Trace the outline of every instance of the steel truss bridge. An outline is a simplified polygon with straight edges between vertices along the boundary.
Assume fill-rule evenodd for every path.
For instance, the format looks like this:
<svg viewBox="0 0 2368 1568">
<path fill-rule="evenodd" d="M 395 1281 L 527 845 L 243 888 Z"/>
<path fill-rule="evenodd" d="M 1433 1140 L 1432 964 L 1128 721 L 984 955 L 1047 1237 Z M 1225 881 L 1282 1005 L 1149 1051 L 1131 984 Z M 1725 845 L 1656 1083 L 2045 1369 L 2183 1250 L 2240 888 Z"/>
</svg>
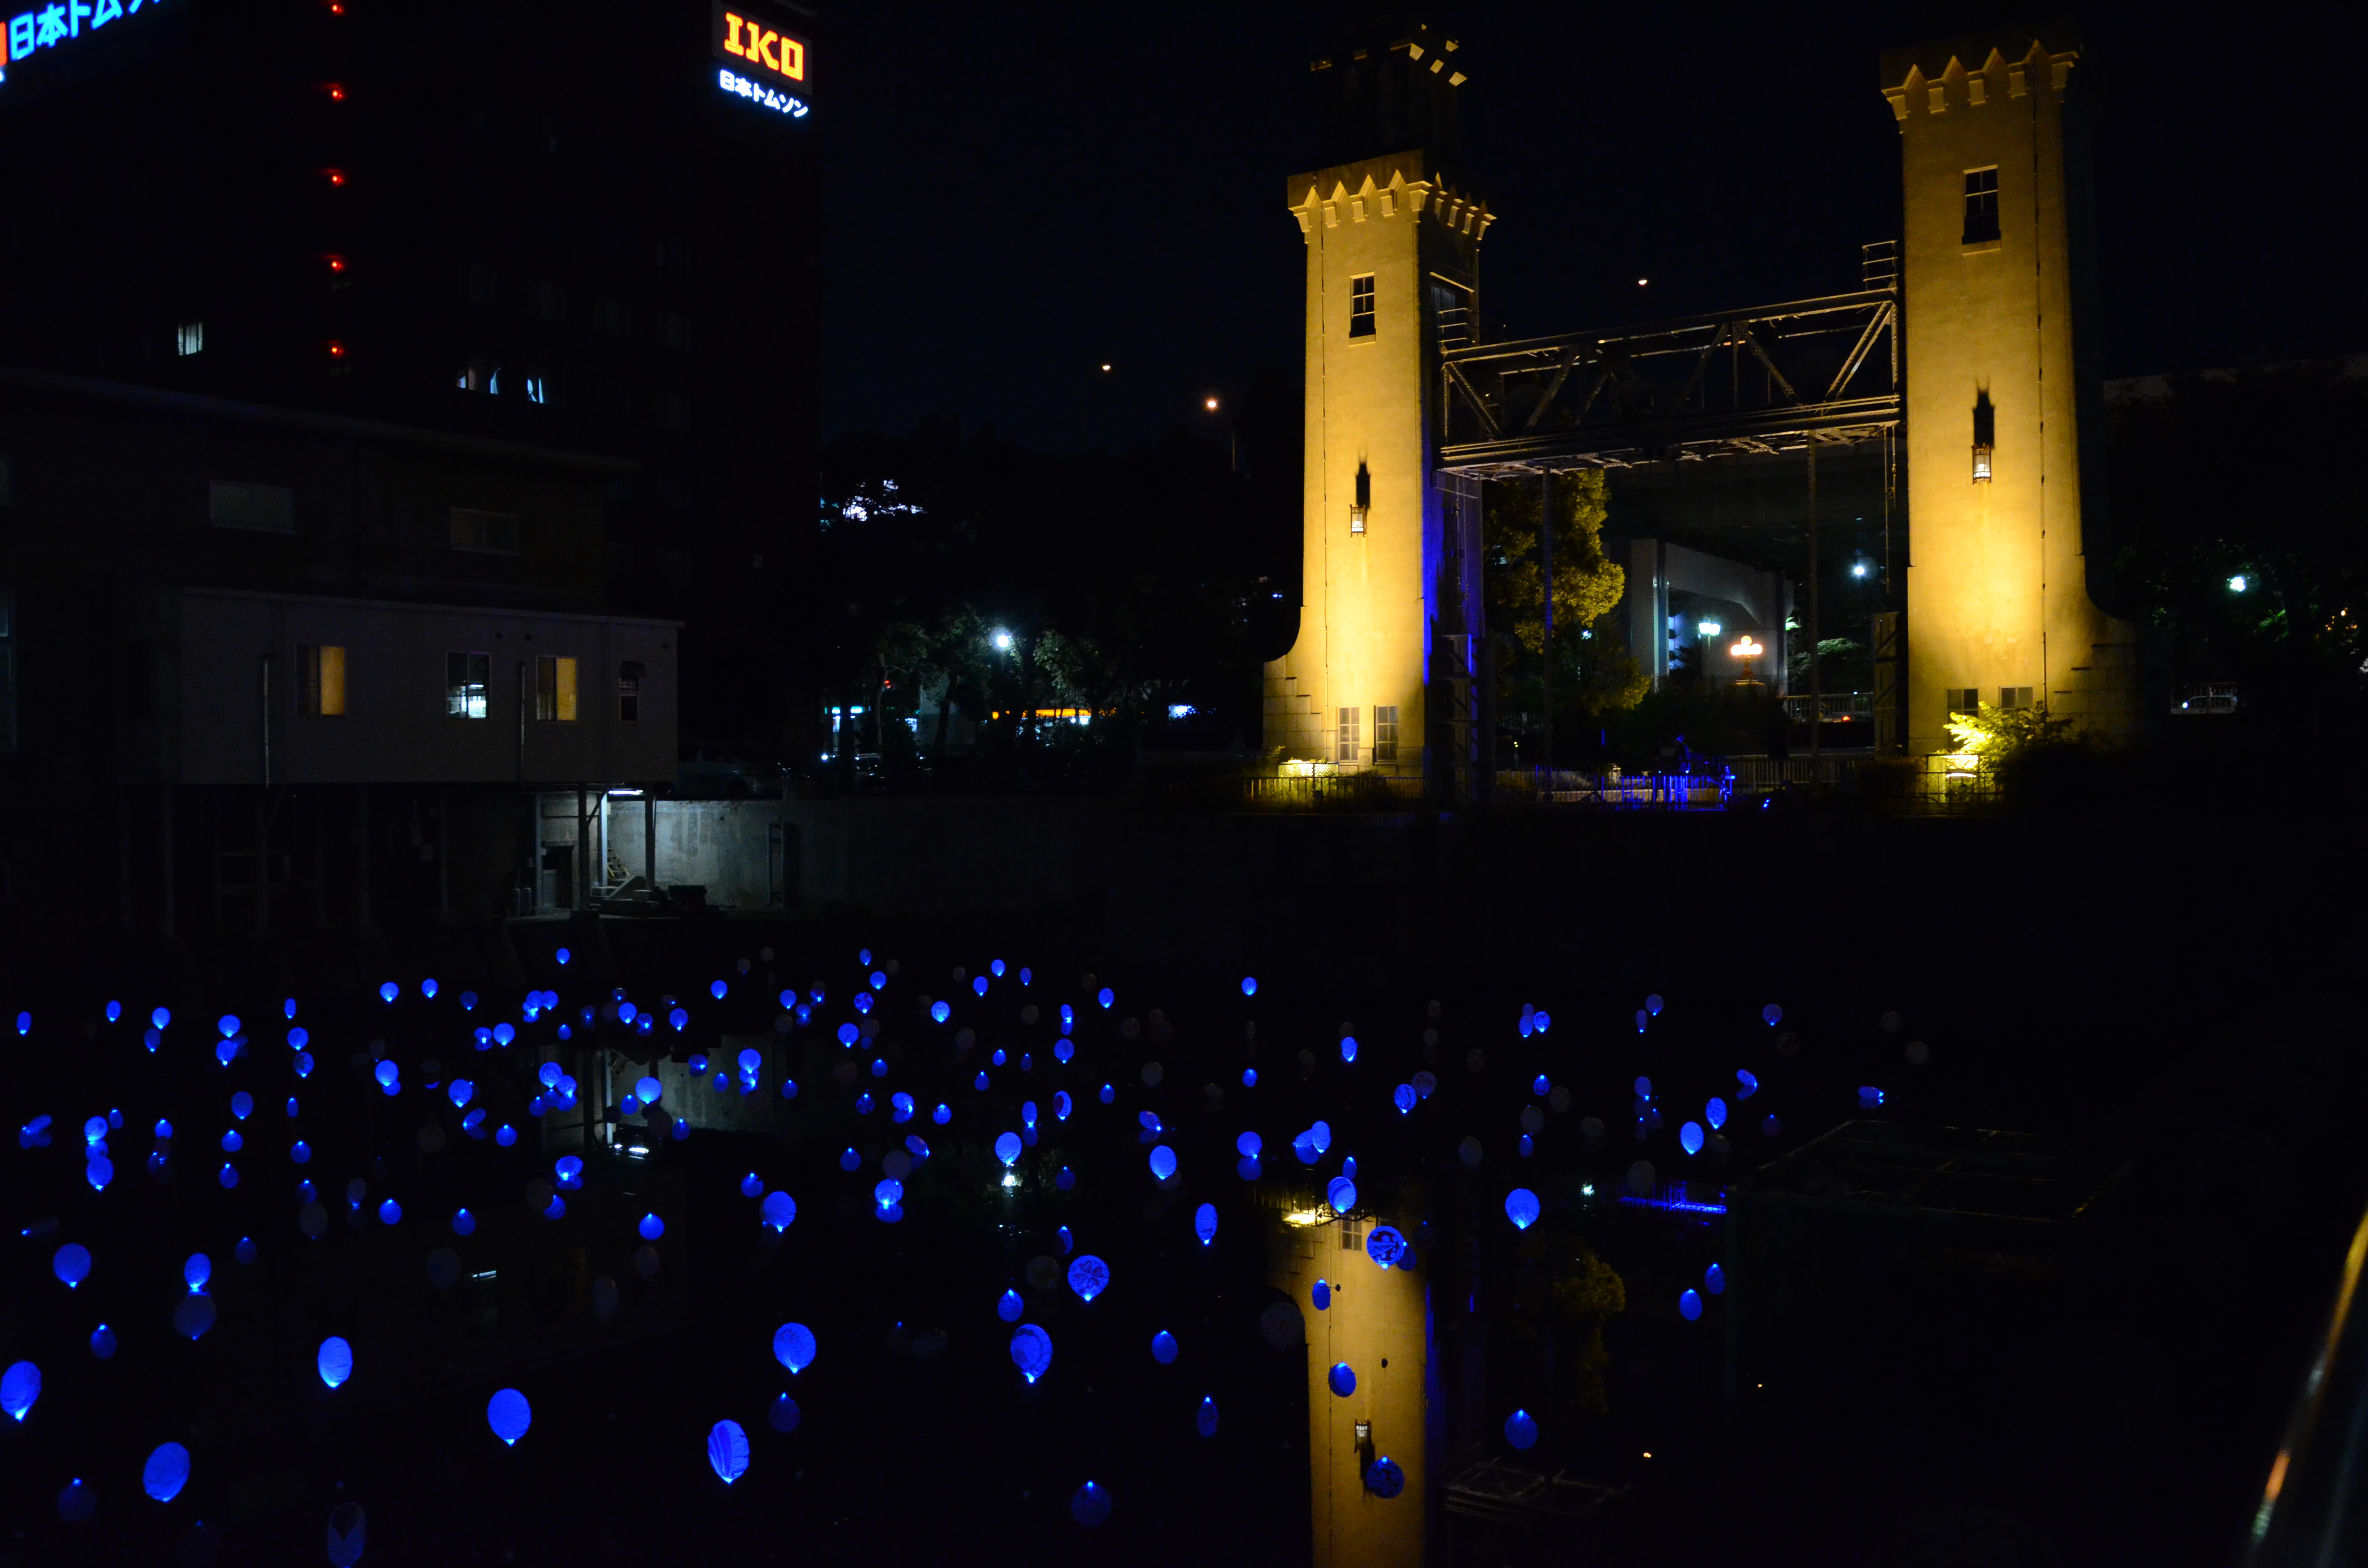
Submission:
<svg viewBox="0 0 2368 1568">
<path fill-rule="evenodd" d="M 1649 324 L 1611 332 L 1589 332 L 1448 349 L 1440 356 L 1441 396 L 1436 466 L 1440 471 L 1484 480 L 1579 468 L 1618 468 L 1855 443 L 1897 430 L 1904 410 L 1898 293 L 1888 281 L 1860 292 Z"/>
</svg>

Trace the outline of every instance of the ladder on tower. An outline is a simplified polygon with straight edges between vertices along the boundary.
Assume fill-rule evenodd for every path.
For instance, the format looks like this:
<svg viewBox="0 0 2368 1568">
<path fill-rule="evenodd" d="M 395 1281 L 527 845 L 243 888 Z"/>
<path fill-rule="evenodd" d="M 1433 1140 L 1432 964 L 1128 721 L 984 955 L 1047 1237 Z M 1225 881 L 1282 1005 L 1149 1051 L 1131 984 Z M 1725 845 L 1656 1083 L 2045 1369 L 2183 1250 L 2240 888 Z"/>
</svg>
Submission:
<svg viewBox="0 0 2368 1568">
<path fill-rule="evenodd" d="M 1861 244 L 1862 288 L 1897 290 L 1899 284 L 1900 258 L 1900 242 L 1893 238 Z"/>
</svg>

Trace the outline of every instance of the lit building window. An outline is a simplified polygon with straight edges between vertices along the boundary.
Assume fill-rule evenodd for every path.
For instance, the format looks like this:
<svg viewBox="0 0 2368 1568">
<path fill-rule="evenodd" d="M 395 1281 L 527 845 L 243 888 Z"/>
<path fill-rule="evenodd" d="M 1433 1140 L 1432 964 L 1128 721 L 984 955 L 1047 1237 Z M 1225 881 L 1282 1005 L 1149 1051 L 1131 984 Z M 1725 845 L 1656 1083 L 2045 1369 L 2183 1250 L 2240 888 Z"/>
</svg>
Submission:
<svg viewBox="0 0 2368 1568">
<path fill-rule="evenodd" d="M 1352 338 L 1373 335 L 1375 332 L 1375 279 L 1372 274 L 1352 278 L 1349 324 L 1349 335 Z"/>
<path fill-rule="evenodd" d="M 1375 706 L 1372 759 L 1376 764 L 1396 762 L 1398 755 L 1398 707 L 1393 706 Z"/>
<path fill-rule="evenodd" d="M 200 321 L 179 324 L 176 332 L 176 352 L 178 357 L 188 357 L 202 353 L 204 346 L 204 324 Z"/>
<path fill-rule="evenodd" d="M 1992 167 L 1967 171 L 1964 176 L 1964 208 L 1963 243 L 1968 244 L 1998 241 L 2000 236 L 1998 200 L 1998 169 Z"/>
<path fill-rule="evenodd" d="M 544 722 L 575 722 L 578 716 L 578 660 L 573 657 L 545 656 L 538 658 L 536 672 L 536 719 Z"/>
<path fill-rule="evenodd" d="M 487 697 L 490 671 L 490 655 L 486 652 L 447 653 L 447 716 L 474 720 L 487 719 Z"/>
<path fill-rule="evenodd" d="M 298 711 L 308 717 L 341 717 L 346 715 L 347 649 L 335 645 L 300 645 L 297 650 L 300 685 Z"/>
<path fill-rule="evenodd" d="M 1360 460 L 1355 478 L 1353 503 L 1350 511 L 1350 531 L 1352 535 L 1361 535 L 1366 531 L 1371 502 L 1371 478 L 1367 465 Z"/>
<path fill-rule="evenodd" d="M 1988 483 L 1993 479 L 1995 443 L 1995 411 L 1986 391 L 1978 392 L 1973 412 L 1973 480 L 1976 483 Z"/>
<path fill-rule="evenodd" d="M 1360 757 L 1360 709 L 1356 707 L 1342 707 L 1338 710 L 1338 727 L 1336 740 L 1336 760 L 1344 763 L 1356 763 Z"/>
</svg>

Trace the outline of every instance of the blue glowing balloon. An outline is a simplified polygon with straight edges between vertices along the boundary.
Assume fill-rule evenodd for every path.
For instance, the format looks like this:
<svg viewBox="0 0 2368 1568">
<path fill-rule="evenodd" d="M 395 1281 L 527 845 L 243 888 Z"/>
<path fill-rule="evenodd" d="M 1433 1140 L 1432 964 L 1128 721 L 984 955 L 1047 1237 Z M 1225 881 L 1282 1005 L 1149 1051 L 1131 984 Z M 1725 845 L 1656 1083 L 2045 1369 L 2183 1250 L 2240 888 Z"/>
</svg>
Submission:
<svg viewBox="0 0 2368 1568">
<path fill-rule="evenodd" d="M 0 1409 L 16 1421 L 21 1423 L 38 1400 L 41 1390 L 41 1373 L 33 1362 L 20 1360 L 9 1366 L 0 1376 Z"/>
<path fill-rule="evenodd" d="M 1211 1244 L 1218 1228 L 1218 1215 L 1213 1204 L 1203 1203 L 1196 1210 L 1194 1221 L 1194 1233 L 1204 1246 Z"/>
<path fill-rule="evenodd" d="M 798 1374 L 814 1359 L 817 1348 L 815 1337 L 810 1329 L 803 1324 L 791 1322 L 781 1324 L 774 1334 L 772 1346 L 774 1355 L 792 1375 Z"/>
<path fill-rule="evenodd" d="M 1066 1091 L 1056 1091 L 1053 1097 L 1053 1107 L 1056 1120 L 1066 1120 L 1072 1113 L 1074 1103 Z"/>
<path fill-rule="evenodd" d="M 994 1151 L 999 1162 L 1008 1167 L 1015 1164 L 1022 1150 L 1022 1141 L 1017 1133 L 1008 1131 L 999 1134 L 995 1142 Z"/>
<path fill-rule="evenodd" d="M 1032 1385 L 1050 1367 L 1053 1350 L 1052 1337 L 1042 1327 L 1030 1324 L 1023 1324 L 1013 1332 L 1008 1349 L 1011 1359 L 1021 1371 L 1027 1382 Z"/>
<path fill-rule="evenodd" d="M 184 1262 L 183 1276 L 188 1290 L 194 1292 L 202 1292 L 211 1278 L 211 1268 L 210 1258 L 201 1253 L 192 1255 Z"/>
<path fill-rule="evenodd" d="M 1691 1287 L 1682 1291 L 1679 1300 L 1679 1310 L 1682 1317 L 1691 1322 L 1699 1319 L 1704 1308 L 1700 1293 Z"/>
<path fill-rule="evenodd" d="M 798 1405 L 787 1393 L 778 1394 L 768 1409 L 768 1422 L 776 1431 L 785 1434 L 794 1431 L 801 1422 L 802 1413 Z"/>
<path fill-rule="evenodd" d="M 111 1162 L 104 1156 L 94 1154 L 86 1160 L 85 1177 L 94 1190 L 103 1191 L 114 1176 L 114 1168 Z"/>
<path fill-rule="evenodd" d="M 1418 1098 L 1417 1093 L 1411 1084 L 1401 1083 L 1393 1091 L 1392 1101 L 1396 1109 L 1402 1114 L 1409 1113 L 1415 1107 Z"/>
<path fill-rule="evenodd" d="M 1771 1114 L 1763 1119 L 1761 1129 L 1763 1134 L 1771 1138 L 1781 1135 L 1782 1126 L 1780 1119 Z"/>
<path fill-rule="evenodd" d="M 241 1266 L 252 1266 L 256 1260 L 258 1254 L 256 1245 L 251 1237 L 242 1236 L 233 1250 L 234 1256 Z"/>
<path fill-rule="evenodd" d="M 1004 1323 L 1016 1322 L 1024 1309 L 1024 1303 L 1016 1290 L 1007 1289 L 996 1303 L 997 1315 Z"/>
<path fill-rule="evenodd" d="M 359 1560 L 367 1545 L 367 1521 L 365 1512 L 359 1504 L 347 1502 L 334 1509 L 325 1528 L 324 1545 L 328 1561 L 333 1568 L 352 1568 Z"/>
<path fill-rule="evenodd" d="M 476 1221 L 472 1212 L 465 1207 L 456 1210 L 450 1225 L 455 1233 L 464 1237 L 472 1234 L 476 1227 Z"/>
<path fill-rule="evenodd" d="M 111 1000 L 105 1006 L 105 1017 L 111 1024 L 120 1020 L 121 1014 L 121 1006 L 119 1001 Z"/>
<path fill-rule="evenodd" d="M 1156 1332 L 1151 1342 L 1151 1352 L 1155 1359 L 1163 1365 L 1173 1364 L 1178 1352 L 1178 1343 L 1170 1332 L 1164 1329 Z"/>
<path fill-rule="evenodd" d="M 1345 1398 L 1353 1393 L 1358 1381 L 1352 1368 L 1346 1361 L 1333 1364 L 1327 1374 L 1327 1384 L 1334 1395 Z"/>
<path fill-rule="evenodd" d="M 1110 1276 L 1109 1268 L 1099 1257 L 1090 1254 L 1081 1256 L 1073 1261 L 1066 1274 L 1068 1285 L 1084 1301 L 1090 1302 L 1108 1287 Z"/>
<path fill-rule="evenodd" d="M 1525 1230 L 1539 1218 L 1542 1207 L 1539 1199 L 1534 1192 L 1525 1187 L 1517 1187 L 1507 1194 L 1504 1205 L 1507 1215 L 1518 1230 Z"/>
<path fill-rule="evenodd" d="M 1517 1449 L 1526 1450 L 1533 1447 L 1539 1436 L 1539 1429 L 1535 1419 L 1524 1409 L 1518 1409 L 1507 1418 L 1504 1426 L 1504 1434 L 1507 1441 Z"/>
<path fill-rule="evenodd" d="M 172 1017 L 169 1009 L 160 1006 L 153 1010 L 151 1017 L 151 1025 L 160 1030 L 169 1026 Z"/>
<path fill-rule="evenodd" d="M 490 1428 L 506 1446 L 513 1446 L 529 1429 L 533 1419 L 530 1405 L 525 1395 L 514 1388 L 505 1388 L 492 1396 L 486 1408 L 486 1415 Z"/>
<path fill-rule="evenodd" d="M 400 1077 L 400 1068 L 396 1062 L 390 1059 L 380 1061 L 372 1072 L 375 1079 L 382 1087 L 393 1086 Z"/>
<path fill-rule="evenodd" d="M 327 1388 L 335 1391 L 350 1378 L 353 1369 L 353 1354 L 349 1343 L 342 1337 L 333 1335 L 322 1340 L 316 1354 L 316 1369 L 321 1380 Z"/>
<path fill-rule="evenodd" d="M 1737 1099 L 1748 1098 L 1759 1087 L 1759 1081 L 1755 1075 L 1747 1070 L 1738 1070 L 1736 1075 L 1738 1082 Z"/>
<path fill-rule="evenodd" d="M 859 1168 L 861 1163 L 861 1155 L 850 1145 L 843 1151 L 838 1163 L 842 1169 L 848 1172 L 852 1172 Z"/>
<path fill-rule="evenodd" d="M 1308 1129 L 1308 1135 L 1315 1148 L 1319 1154 L 1327 1151 L 1332 1142 L 1331 1129 L 1326 1121 L 1317 1120 Z"/>
<path fill-rule="evenodd" d="M 1354 1036 L 1344 1036 L 1339 1042 L 1339 1051 L 1344 1062 L 1355 1062 L 1359 1047 Z"/>
<path fill-rule="evenodd" d="M 1355 1209 L 1358 1195 L 1355 1184 L 1345 1176 L 1332 1178 L 1326 1188 L 1326 1201 L 1336 1213 L 1347 1214 Z"/>
<path fill-rule="evenodd" d="M 102 1359 L 112 1358 L 118 1346 L 116 1335 L 109 1325 L 102 1323 L 92 1334 L 89 1340 L 89 1346 L 93 1355 Z"/>
<path fill-rule="evenodd" d="M 875 1206 L 883 1210 L 894 1207 L 901 1203 L 904 1190 L 901 1181 L 893 1178 L 884 1178 L 876 1184 L 873 1192 Z"/>
<path fill-rule="evenodd" d="M 1877 1108 L 1884 1103 L 1884 1094 L 1881 1088 L 1872 1085 L 1861 1085 L 1858 1092 L 1859 1103 L 1861 1108 Z"/>
<path fill-rule="evenodd" d="M 178 1443 L 169 1441 L 159 1446 L 149 1456 L 142 1469 L 142 1487 L 148 1496 L 161 1503 L 171 1503 L 186 1486 L 190 1472 L 190 1457 L 187 1449 Z"/>
<path fill-rule="evenodd" d="M 403 1211 L 399 1202 L 393 1199 L 390 1198 L 383 1200 L 378 1209 L 378 1218 L 382 1224 L 392 1225 L 400 1223 Z"/>
<path fill-rule="evenodd" d="M 1104 987 L 1099 992 L 1097 999 L 1100 1006 L 1107 1011 L 1114 1005 L 1114 993 L 1111 988 Z"/>
<path fill-rule="evenodd" d="M 561 1156 L 554 1164 L 554 1173 L 557 1184 L 560 1187 L 572 1190 L 581 1187 L 584 1163 L 580 1157 L 571 1154 Z"/>
<path fill-rule="evenodd" d="M 1255 1181 L 1260 1178 L 1261 1164 L 1257 1158 L 1244 1157 L 1237 1161 L 1236 1168 L 1237 1176 L 1245 1181 Z"/>
<path fill-rule="evenodd" d="M 1366 1490 L 1383 1499 L 1394 1498 L 1403 1492 L 1406 1483 L 1403 1470 L 1395 1460 L 1383 1455 L 1364 1470 L 1363 1482 Z"/>
<path fill-rule="evenodd" d="M 1064 1165 L 1056 1175 L 1054 1183 L 1056 1189 L 1064 1192 L 1072 1190 L 1076 1184 L 1076 1177 L 1070 1168 Z"/>
<path fill-rule="evenodd" d="M 55 1276 L 71 1289 L 76 1287 L 89 1275 L 92 1266 L 92 1256 L 85 1246 L 77 1243 L 68 1243 L 59 1248 L 53 1256 L 52 1267 Z"/>
<path fill-rule="evenodd" d="M 736 1422 L 725 1418 L 716 1423 L 708 1436 L 706 1447 L 709 1462 L 718 1476 L 728 1485 L 739 1479 L 747 1470 L 750 1459 L 750 1446 L 745 1429 Z"/>
<path fill-rule="evenodd" d="M 1691 1155 L 1699 1153 L 1704 1145 L 1705 1140 L 1702 1126 L 1691 1120 L 1687 1120 L 1679 1129 L 1679 1144 L 1686 1153 Z"/>
<path fill-rule="evenodd" d="M 666 1225 L 662 1219 L 654 1212 L 646 1212 L 637 1225 L 638 1234 L 646 1242 L 655 1242 L 662 1238 L 666 1232 Z"/>
<path fill-rule="evenodd" d="M 205 1295 L 190 1293 L 180 1298 L 173 1312 L 172 1320 L 176 1330 L 193 1342 L 199 1339 L 215 1324 L 218 1310 L 212 1299 Z"/>
<path fill-rule="evenodd" d="M 1705 1119 L 1713 1131 L 1723 1128 L 1728 1117 L 1728 1108 L 1722 1098 L 1713 1096 L 1708 1101 L 1705 1110 Z"/>
<path fill-rule="evenodd" d="M 1311 1294 L 1313 1303 L 1317 1311 L 1327 1311 L 1331 1301 L 1331 1288 L 1327 1280 L 1319 1278 L 1313 1285 Z"/>
<path fill-rule="evenodd" d="M 1709 1293 L 1714 1295 L 1723 1294 L 1726 1278 L 1720 1264 L 1713 1263 L 1709 1265 L 1705 1272 L 1704 1288 Z"/>
<path fill-rule="evenodd" d="M 88 1521 L 95 1509 L 95 1497 L 93 1490 L 80 1477 L 71 1480 L 59 1494 L 57 1506 L 60 1516 L 71 1524 Z"/>
<path fill-rule="evenodd" d="M 1783 1016 L 1782 1007 L 1771 1002 L 1761 1009 L 1761 1017 L 1768 1025 L 1772 1027 L 1781 1022 Z"/>
<path fill-rule="evenodd" d="M 1115 1096 L 1114 1085 L 1106 1082 L 1101 1087 L 1099 1093 L 1099 1097 L 1101 1104 L 1108 1105 L 1114 1103 Z"/>
<path fill-rule="evenodd" d="M 1163 1143 L 1154 1147 L 1149 1155 L 1149 1166 L 1156 1178 L 1164 1182 L 1174 1176 L 1178 1167 L 1177 1156 L 1170 1147 Z"/>
<path fill-rule="evenodd" d="M 1098 1528 L 1109 1519 L 1112 1506 L 1109 1492 L 1089 1479 L 1074 1494 L 1070 1503 L 1070 1511 L 1074 1519 L 1080 1525 L 1087 1528 Z"/>
<path fill-rule="evenodd" d="M 1060 1252 L 1064 1256 L 1074 1249 L 1074 1238 L 1069 1226 L 1064 1224 L 1058 1228 L 1057 1238 Z"/>
<path fill-rule="evenodd" d="M 1196 1412 L 1195 1422 L 1196 1430 L 1202 1438 L 1212 1438 L 1217 1432 L 1219 1422 L 1219 1408 L 1212 1395 L 1204 1395 Z"/>
<path fill-rule="evenodd" d="M 399 988 L 393 982 L 385 982 L 379 987 L 379 994 L 382 1002 L 392 1005 L 399 994 Z"/>
<path fill-rule="evenodd" d="M 1392 1226 L 1377 1224 L 1369 1233 L 1366 1247 L 1369 1256 L 1377 1266 L 1386 1268 L 1395 1266 L 1407 1254 L 1407 1245 L 1404 1235 Z"/>
<path fill-rule="evenodd" d="M 1236 1139 L 1236 1149 L 1241 1157 L 1255 1159 L 1261 1153 L 1263 1141 L 1256 1131 L 1245 1131 Z"/>
</svg>

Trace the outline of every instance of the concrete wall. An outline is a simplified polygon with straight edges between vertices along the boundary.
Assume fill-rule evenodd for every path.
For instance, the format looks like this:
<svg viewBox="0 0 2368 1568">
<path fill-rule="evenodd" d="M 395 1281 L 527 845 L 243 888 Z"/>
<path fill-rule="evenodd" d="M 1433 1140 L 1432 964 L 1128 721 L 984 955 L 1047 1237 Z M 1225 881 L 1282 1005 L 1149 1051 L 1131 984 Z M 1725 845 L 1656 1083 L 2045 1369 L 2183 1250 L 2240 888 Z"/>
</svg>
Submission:
<svg viewBox="0 0 2368 1568">
<path fill-rule="evenodd" d="M 661 887 L 687 884 L 704 886 L 709 905 L 739 909 L 757 909 L 797 903 L 801 857 L 800 824 L 780 801 L 658 801 L 650 803 L 655 820 L 655 883 Z M 644 803 L 640 798 L 610 798 L 607 827 L 609 852 L 631 875 L 643 875 L 648 840 Z M 546 842 L 573 842 L 557 836 Z"/>
</svg>

